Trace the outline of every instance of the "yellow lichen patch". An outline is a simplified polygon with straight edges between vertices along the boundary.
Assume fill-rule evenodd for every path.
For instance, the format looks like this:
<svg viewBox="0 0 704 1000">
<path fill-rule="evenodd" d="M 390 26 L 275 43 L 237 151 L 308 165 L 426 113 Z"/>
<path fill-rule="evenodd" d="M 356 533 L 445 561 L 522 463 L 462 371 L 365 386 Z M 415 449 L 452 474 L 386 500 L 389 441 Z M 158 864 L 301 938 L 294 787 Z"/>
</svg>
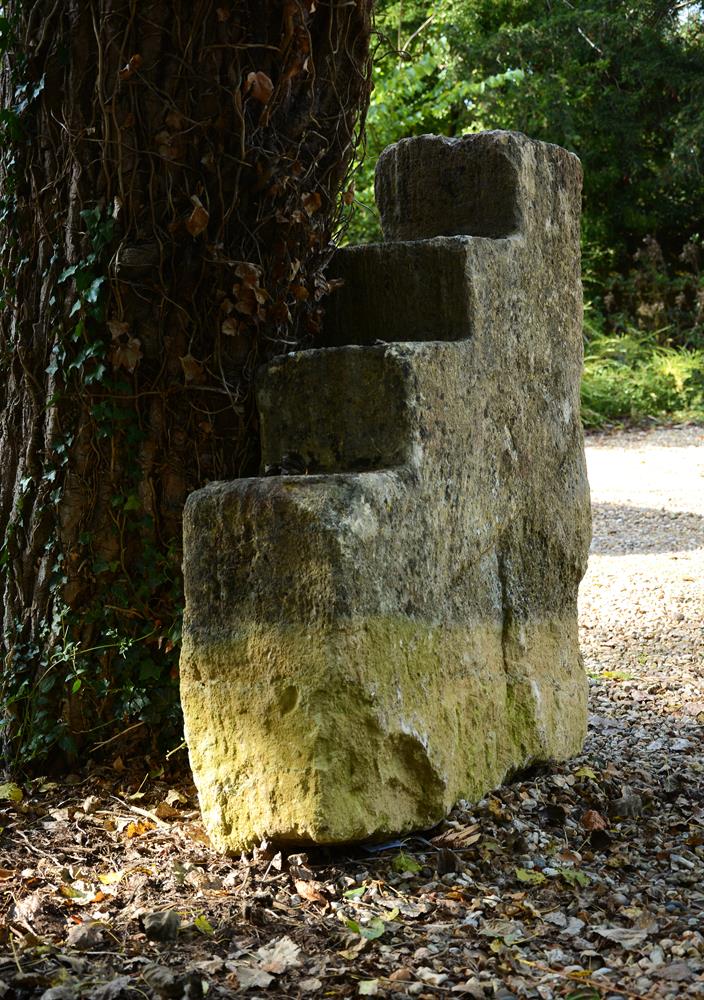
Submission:
<svg viewBox="0 0 704 1000">
<path fill-rule="evenodd" d="M 430 826 L 441 819 L 457 799 L 477 797 L 499 782 L 509 770 L 549 756 L 564 757 L 578 749 L 584 729 L 586 685 L 582 669 L 554 671 L 564 643 L 563 663 L 578 663 L 573 629 L 561 622 L 530 626 L 530 642 L 512 647 L 498 624 L 467 627 L 426 625 L 403 619 L 375 619 L 341 623 L 333 630 L 253 625 L 237 637 L 197 648 L 186 642 L 182 657 L 184 704 L 192 766 L 205 822 L 214 845 L 223 850 L 242 850 L 266 838 L 291 843 L 337 843 Z"/>
</svg>

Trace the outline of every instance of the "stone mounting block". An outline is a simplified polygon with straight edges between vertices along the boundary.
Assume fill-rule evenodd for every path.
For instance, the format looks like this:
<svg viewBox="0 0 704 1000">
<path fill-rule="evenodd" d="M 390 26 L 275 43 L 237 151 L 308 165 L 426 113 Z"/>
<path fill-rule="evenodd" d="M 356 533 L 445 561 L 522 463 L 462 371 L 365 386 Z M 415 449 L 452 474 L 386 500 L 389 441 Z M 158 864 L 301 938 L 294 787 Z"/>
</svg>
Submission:
<svg viewBox="0 0 704 1000">
<path fill-rule="evenodd" d="M 579 243 L 581 168 L 575 155 L 511 132 L 487 132 L 455 139 L 427 136 L 404 140 L 384 150 L 377 167 L 376 189 L 386 242 L 337 251 L 330 272 L 346 281 L 331 297 L 322 346 L 277 358 L 260 374 L 257 391 L 262 441 L 262 469 L 296 472 L 212 484 L 188 497 L 184 522 L 185 617 L 180 679 L 187 740 L 206 827 L 216 848 L 237 851 L 266 838 L 288 844 L 348 842 L 430 827 L 459 799 L 479 797 L 516 768 L 580 751 L 586 731 L 586 681 L 578 649 L 576 600 L 590 537 L 589 498 L 579 411 L 582 321 Z"/>
</svg>

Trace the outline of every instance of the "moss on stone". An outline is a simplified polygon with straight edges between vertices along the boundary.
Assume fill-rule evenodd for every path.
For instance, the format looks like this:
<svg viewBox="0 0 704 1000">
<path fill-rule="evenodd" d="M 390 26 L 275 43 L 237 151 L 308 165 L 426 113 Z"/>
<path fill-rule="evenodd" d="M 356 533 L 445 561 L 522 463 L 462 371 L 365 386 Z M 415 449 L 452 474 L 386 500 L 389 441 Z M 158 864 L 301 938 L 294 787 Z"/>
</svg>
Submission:
<svg viewBox="0 0 704 1000">
<path fill-rule="evenodd" d="M 204 647 L 185 647 L 182 660 L 187 736 L 205 822 L 217 847 L 236 852 L 265 838 L 286 842 L 336 843 L 377 837 L 438 822 L 457 799 L 477 797 L 502 780 L 510 769 L 547 756 L 563 757 L 576 751 L 581 743 L 586 685 L 582 670 L 572 670 L 557 678 L 538 661 L 526 657 L 518 663 L 524 678 L 519 684 L 507 676 L 501 625 L 433 626 L 394 617 L 347 622 L 333 630 L 287 626 L 265 627 L 257 623 L 231 639 Z M 531 648 L 555 653 L 555 640 L 575 642 L 570 629 L 564 622 L 530 625 Z M 575 648 L 563 650 L 571 664 L 577 662 Z"/>
</svg>

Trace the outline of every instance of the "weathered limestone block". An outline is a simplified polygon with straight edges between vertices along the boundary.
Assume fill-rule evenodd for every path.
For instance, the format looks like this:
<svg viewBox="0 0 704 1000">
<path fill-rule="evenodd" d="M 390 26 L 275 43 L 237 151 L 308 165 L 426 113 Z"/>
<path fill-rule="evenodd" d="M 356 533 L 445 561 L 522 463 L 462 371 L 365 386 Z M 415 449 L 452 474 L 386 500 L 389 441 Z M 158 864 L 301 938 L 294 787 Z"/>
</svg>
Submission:
<svg viewBox="0 0 704 1000">
<path fill-rule="evenodd" d="M 186 734 L 206 827 L 218 848 L 238 850 L 266 837 L 290 843 L 349 841 L 432 825 L 460 798 L 478 797 L 514 770 L 537 760 L 567 757 L 580 749 L 586 729 L 586 685 L 577 642 L 576 596 L 589 548 L 589 502 L 579 411 L 582 312 L 579 261 L 580 166 L 572 154 L 514 133 L 493 132 L 451 140 L 428 136 L 402 141 L 383 153 L 377 170 L 377 195 L 389 243 L 338 252 L 333 266 L 348 282 L 331 300 L 325 347 L 280 357 L 262 373 L 258 389 L 263 467 L 295 467 L 307 472 L 212 484 L 188 498 L 184 528 L 186 608 L 181 674 Z"/>
</svg>

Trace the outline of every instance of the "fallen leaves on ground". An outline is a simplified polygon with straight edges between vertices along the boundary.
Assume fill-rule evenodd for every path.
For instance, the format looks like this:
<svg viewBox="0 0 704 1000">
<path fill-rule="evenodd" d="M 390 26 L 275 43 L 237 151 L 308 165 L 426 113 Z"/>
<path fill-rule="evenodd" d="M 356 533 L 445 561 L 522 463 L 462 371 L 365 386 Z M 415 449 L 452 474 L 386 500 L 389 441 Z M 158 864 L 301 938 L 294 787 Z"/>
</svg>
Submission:
<svg viewBox="0 0 704 1000">
<path fill-rule="evenodd" d="M 457 997 L 527 1000 L 674 1000 L 704 996 L 704 761 L 701 733 L 704 681 L 685 605 L 663 604 L 660 624 L 644 634 L 636 602 L 630 619 L 609 617 L 613 594 L 599 598 L 599 577 L 591 576 L 581 632 L 590 682 L 590 729 L 583 755 L 573 761 L 532 768 L 475 803 L 461 803 L 436 830 L 364 847 L 289 853 L 264 845 L 247 857 L 225 858 L 213 852 L 201 824 L 190 776 L 170 761 L 149 761 L 123 750 L 111 763 L 72 776 L 67 782 L 43 780 L 0 786 L 0 996 L 54 1000 L 95 1000 L 268 998 Z M 598 513 L 599 532 L 621 513 Z"/>
<path fill-rule="evenodd" d="M 74 790 L 25 786 L 21 800 L 4 802 L 2 871 L 5 911 L 0 979 L 18 998 L 117 1000 L 121 997 L 178 997 L 225 996 L 457 996 L 509 998 L 702 997 L 704 942 L 700 928 L 704 906 L 701 765 L 693 737 L 690 747 L 668 754 L 669 743 L 693 736 L 691 719 L 642 721 L 645 731 L 636 745 L 623 731 L 594 729 L 582 759 L 529 772 L 472 806 L 463 802 L 438 831 L 369 849 L 288 854 L 265 847 L 249 858 L 223 859 L 192 831 L 198 820 L 193 789 L 183 780 L 172 807 L 177 815 L 139 836 L 125 837 L 126 824 L 145 821 L 130 810 L 153 811 L 167 796 L 166 779 L 146 779 L 133 760 L 121 771 L 97 770 Z M 640 815 L 609 821 L 610 841 L 601 847 L 590 843 L 603 824 L 583 821 L 590 812 L 606 818 L 609 803 L 622 798 L 624 785 L 646 803 Z M 437 874 L 447 844 L 453 844 L 458 870 Z M 662 742 L 661 751 L 646 751 L 649 724 Z M 98 802 L 83 810 L 89 792 Z M 140 799 L 129 798 L 141 786 Z"/>
</svg>

